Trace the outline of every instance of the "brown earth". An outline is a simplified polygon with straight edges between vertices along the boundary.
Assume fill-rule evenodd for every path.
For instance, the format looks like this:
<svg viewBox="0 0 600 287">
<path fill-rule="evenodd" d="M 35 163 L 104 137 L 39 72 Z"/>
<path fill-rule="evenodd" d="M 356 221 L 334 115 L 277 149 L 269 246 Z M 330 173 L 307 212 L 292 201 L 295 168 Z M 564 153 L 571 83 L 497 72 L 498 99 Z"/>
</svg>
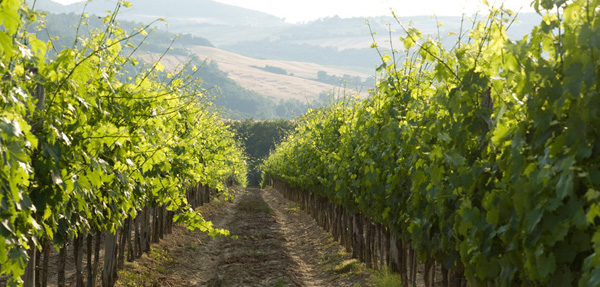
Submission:
<svg viewBox="0 0 600 287">
<path fill-rule="evenodd" d="M 314 220 L 300 210 L 298 205 L 283 198 L 276 190 L 236 189 L 232 202 L 218 199 L 202 207 L 200 212 L 217 227 L 229 230 L 233 236 L 213 239 L 199 231 L 190 231 L 181 226 L 175 227 L 173 234 L 167 236 L 158 244 L 153 246 L 151 252 L 133 263 L 128 263 L 123 271 L 119 272 L 119 281 L 116 286 L 317 286 L 371 286 L 371 272 L 364 265 L 350 258 L 330 235 L 317 226 Z"/>
</svg>

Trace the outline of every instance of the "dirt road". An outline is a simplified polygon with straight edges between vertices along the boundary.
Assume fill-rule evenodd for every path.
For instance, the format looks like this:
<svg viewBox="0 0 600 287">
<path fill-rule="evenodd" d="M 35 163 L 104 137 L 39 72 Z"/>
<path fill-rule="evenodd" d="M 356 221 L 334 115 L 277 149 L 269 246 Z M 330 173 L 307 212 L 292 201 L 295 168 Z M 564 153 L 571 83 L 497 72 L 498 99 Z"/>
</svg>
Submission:
<svg viewBox="0 0 600 287">
<path fill-rule="evenodd" d="M 151 252 L 140 260 L 126 266 L 125 270 L 120 271 L 118 286 L 271 286 L 369 286 L 369 273 L 363 264 L 351 259 L 333 239 L 316 224 L 314 220 L 300 210 L 298 205 L 283 198 L 276 190 L 239 189 L 234 192 L 234 199 L 230 201 L 219 199 L 201 208 L 200 212 L 217 227 L 227 229 L 232 233 L 230 237 L 213 239 L 198 231 L 190 231 L 178 226 L 174 232 L 152 248 Z"/>
</svg>

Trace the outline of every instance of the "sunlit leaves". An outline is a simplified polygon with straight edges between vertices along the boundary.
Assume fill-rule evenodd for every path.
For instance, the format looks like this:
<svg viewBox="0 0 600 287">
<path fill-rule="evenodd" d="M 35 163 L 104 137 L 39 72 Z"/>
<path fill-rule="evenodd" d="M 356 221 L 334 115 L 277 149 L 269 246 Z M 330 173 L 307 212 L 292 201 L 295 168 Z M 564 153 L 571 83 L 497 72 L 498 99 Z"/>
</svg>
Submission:
<svg viewBox="0 0 600 287">
<path fill-rule="evenodd" d="M 0 9 L 0 24 L 6 29 L 5 31 L 10 35 L 16 33 L 18 27 L 21 23 L 20 15 L 19 14 L 19 10 L 21 7 L 21 2 L 18 0 L 5 0 L 0 3 L 0 7 L 3 9 Z"/>
<path fill-rule="evenodd" d="M 26 251 L 46 240 L 60 245 L 76 234 L 102 230 L 115 231 L 128 216 L 134 216 L 146 206 L 164 205 L 171 211 L 182 212 L 189 228 L 200 228 L 214 235 L 227 235 L 226 231 L 215 229 L 199 215 L 187 211 L 189 207 L 185 198 L 186 187 L 199 184 L 222 190 L 226 179 L 234 178 L 241 184 L 245 183 L 246 167 L 241 149 L 217 114 L 209 111 L 199 98 L 195 83 L 182 73 L 175 73 L 168 85 L 158 80 L 165 67 L 159 64 L 154 71 L 129 76 L 129 82 L 124 82 L 124 64 L 136 61 L 122 57 L 122 43 L 129 40 L 128 35 L 115 24 L 113 14 L 106 18 L 107 29 L 95 31 L 87 38 L 79 38 L 79 46 L 62 50 L 54 59 L 48 60 L 45 54 L 50 44 L 40 41 L 33 35 L 19 29 L 23 27 L 20 11 L 30 20 L 35 21 L 35 12 L 30 10 L 19 0 L 0 1 L 0 74 L 4 75 L 0 83 L 0 183 L 1 216 L 0 221 L 0 273 L 13 275 L 13 283 L 19 281 L 28 258 Z M 130 7 L 130 2 L 120 1 L 119 5 Z"/>
<path fill-rule="evenodd" d="M 534 1 L 534 5 L 543 17 L 542 23 L 520 41 L 511 42 L 505 34 L 513 12 L 493 8 L 490 19 L 475 24 L 468 41 L 458 42 L 453 50 L 447 50 L 434 39 L 423 39 L 416 29 L 405 29 L 407 35 L 400 40 L 408 57 L 403 63 L 391 63 L 392 56 L 383 57 L 379 70 L 386 73 L 372 97 L 359 103 L 343 103 L 309 113 L 302 120 L 295 134 L 289 136 L 268 159 L 264 170 L 266 175 L 329 198 L 352 212 L 358 212 L 397 231 L 399 237 L 408 239 L 421 258 L 436 259 L 450 266 L 464 265 L 467 278 L 473 285 L 596 286 L 600 280 L 600 235 L 595 231 L 600 220 L 600 185 L 598 133 L 600 95 L 598 91 L 600 11 L 598 1 Z M 559 11 L 559 15 L 541 10 Z"/>
</svg>

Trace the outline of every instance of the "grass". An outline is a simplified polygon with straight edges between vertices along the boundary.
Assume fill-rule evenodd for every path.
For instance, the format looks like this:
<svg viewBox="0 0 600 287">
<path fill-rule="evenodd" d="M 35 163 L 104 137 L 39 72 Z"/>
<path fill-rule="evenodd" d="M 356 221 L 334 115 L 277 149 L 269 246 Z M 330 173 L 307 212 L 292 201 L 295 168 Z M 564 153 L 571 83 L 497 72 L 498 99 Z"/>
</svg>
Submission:
<svg viewBox="0 0 600 287">
<path fill-rule="evenodd" d="M 259 198 L 252 197 L 245 200 L 241 201 L 236 205 L 236 209 L 239 211 L 254 212 L 270 214 L 274 213 L 273 212 L 273 211 L 265 201 Z"/>
<path fill-rule="evenodd" d="M 199 249 L 199 245 L 196 243 L 192 243 L 191 245 L 186 247 L 188 249 L 193 252 L 195 252 Z"/>
<path fill-rule="evenodd" d="M 137 287 L 150 286 L 151 282 L 155 282 L 157 279 L 157 274 L 169 274 L 170 270 L 163 265 L 174 260 L 168 256 L 168 251 L 159 247 L 151 246 L 148 255 L 151 261 L 152 271 L 135 271 L 140 264 L 137 262 L 125 262 L 125 268 L 118 271 L 118 281 L 116 286 L 121 287 Z"/>
<path fill-rule="evenodd" d="M 330 233 L 327 233 L 323 239 L 319 243 L 319 245 L 323 246 L 327 249 L 334 248 L 340 245 L 340 243 L 336 241 Z"/>
<path fill-rule="evenodd" d="M 340 274 L 345 274 L 357 269 L 360 263 L 357 259 L 349 259 L 341 262 L 332 269 L 333 272 Z"/>
<path fill-rule="evenodd" d="M 401 278 L 399 274 L 392 272 L 389 268 L 385 268 L 372 275 L 372 281 L 373 287 L 400 287 L 402 286 L 401 282 Z"/>
<path fill-rule="evenodd" d="M 118 270 L 119 276 L 119 282 L 118 286 L 133 287 L 141 287 L 144 285 L 140 282 L 144 282 L 143 281 L 144 276 L 142 274 L 138 274 L 127 270 L 120 270 L 119 272 Z"/>
<path fill-rule="evenodd" d="M 130 262 L 126 261 L 124 269 L 118 271 L 118 281 L 115 286 L 120 287 L 142 287 L 148 285 L 144 283 L 151 281 L 155 279 L 155 273 L 140 272 L 135 270 L 138 269 L 138 262 Z"/>
<path fill-rule="evenodd" d="M 173 260 L 173 259 L 168 257 L 168 251 L 160 248 L 158 247 L 150 247 L 150 257 L 156 261 L 159 262 L 169 262 Z"/>
<path fill-rule="evenodd" d="M 276 287 L 283 287 L 287 285 L 286 283 L 287 283 L 285 279 L 278 279 L 275 284 Z"/>
<path fill-rule="evenodd" d="M 248 256 L 253 257 L 260 257 L 265 255 L 264 253 L 260 251 L 253 250 L 248 252 Z"/>
<path fill-rule="evenodd" d="M 169 274 L 170 272 L 169 270 L 164 267 L 160 266 L 156 268 L 156 271 L 161 274 Z"/>
<path fill-rule="evenodd" d="M 340 250 L 335 254 L 330 256 L 328 255 L 324 255 L 321 259 L 320 265 L 333 265 L 335 266 L 339 264 L 344 260 L 344 255 L 346 254 L 342 251 L 344 250 Z"/>
<path fill-rule="evenodd" d="M 286 208 L 287 211 L 292 212 L 296 212 L 300 210 L 300 204 L 296 202 L 291 202 Z"/>
</svg>

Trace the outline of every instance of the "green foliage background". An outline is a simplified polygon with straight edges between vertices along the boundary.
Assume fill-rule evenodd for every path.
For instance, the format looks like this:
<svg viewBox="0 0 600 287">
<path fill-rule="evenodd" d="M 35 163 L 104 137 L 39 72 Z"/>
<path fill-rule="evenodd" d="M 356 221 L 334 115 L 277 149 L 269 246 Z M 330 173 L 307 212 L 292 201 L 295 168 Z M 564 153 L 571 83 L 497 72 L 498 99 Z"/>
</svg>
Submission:
<svg viewBox="0 0 600 287">
<path fill-rule="evenodd" d="M 245 120 L 241 121 L 234 121 L 230 123 L 231 127 L 235 134 L 235 139 L 242 144 L 248 157 L 248 185 L 259 187 L 261 180 L 261 175 L 259 169 L 263 161 L 275 147 L 275 145 L 280 143 L 286 135 L 292 132 L 296 126 L 295 122 L 287 120 L 257 121 L 253 120 Z"/>
</svg>

